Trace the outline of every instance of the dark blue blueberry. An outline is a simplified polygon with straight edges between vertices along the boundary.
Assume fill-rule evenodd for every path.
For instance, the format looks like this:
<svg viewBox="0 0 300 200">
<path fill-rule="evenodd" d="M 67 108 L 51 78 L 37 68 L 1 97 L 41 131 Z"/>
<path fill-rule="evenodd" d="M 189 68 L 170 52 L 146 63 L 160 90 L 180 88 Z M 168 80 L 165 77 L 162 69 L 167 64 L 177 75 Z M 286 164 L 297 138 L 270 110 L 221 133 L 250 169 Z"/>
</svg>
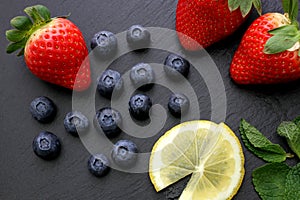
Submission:
<svg viewBox="0 0 300 200">
<path fill-rule="evenodd" d="M 34 99 L 30 104 L 30 111 L 33 117 L 38 121 L 43 123 L 47 123 L 52 121 L 56 115 L 57 111 L 57 109 L 53 101 L 47 97 L 43 96 L 42 96 Z"/>
<path fill-rule="evenodd" d="M 180 117 L 188 111 L 190 103 L 188 98 L 185 95 L 181 94 L 172 94 L 169 99 L 168 106 L 168 108 L 171 114 L 176 117 Z"/>
<path fill-rule="evenodd" d="M 134 85 L 135 86 L 141 90 L 145 91 L 151 89 L 153 85 L 154 79 L 154 73 L 152 67 L 148 64 L 144 63 L 140 63 L 134 66 L 133 66 L 130 72 L 130 78 L 132 82 Z"/>
<path fill-rule="evenodd" d="M 116 53 L 117 49 L 117 39 L 113 33 L 108 31 L 102 31 L 97 33 L 93 36 L 93 37 L 91 41 L 91 47 L 95 53 L 95 54 L 101 58 L 109 58 L 111 57 Z"/>
<path fill-rule="evenodd" d="M 88 161 L 88 169 L 90 172 L 91 173 L 96 176 L 99 177 L 105 176 L 109 171 L 110 169 L 109 165 L 110 165 L 109 161 L 105 155 L 101 154 L 97 154 L 95 155 L 91 155 Z"/>
<path fill-rule="evenodd" d="M 149 96 L 142 94 L 136 94 L 130 98 L 129 105 L 129 109 L 130 113 L 135 119 L 140 120 L 144 120 L 149 118 L 149 113 L 150 109 L 152 106 L 152 102 Z"/>
<path fill-rule="evenodd" d="M 40 133 L 39 134 L 39 135 L 35 137 L 32 144 L 33 150 L 35 154 L 43 159 L 48 160 L 50 160 L 56 158 L 60 154 L 61 148 L 61 144 L 59 138 L 54 134 L 50 132 L 44 131 Z"/>
<path fill-rule="evenodd" d="M 121 140 L 114 144 L 114 146 L 112 152 L 112 159 L 114 162 L 116 164 L 121 167 L 132 167 L 135 163 L 137 159 L 138 148 L 137 147 L 132 141 L 126 140 Z"/>
<path fill-rule="evenodd" d="M 117 136 L 121 131 L 121 129 L 119 127 L 122 121 L 121 116 L 119 112 L 109 107 L 108 107 L 100 109 L 96 113 L 95 120 L 96 126 L 99 125 L 107 137 L 111 138 Z"/>
<path fill-rule="evenodd" d="M 83 132 L 87 130 L 89 125 L 89 123 L 87 117 L 80 112 L 78 111 L 75 111 L 67 113 L 64 119 L 64 126 L 67 132 L 73 135 L 74 136 L 78 136 L 78 132 Z"/>
<path fill-rule="evenodd" d="M 137 49 L 142 48 L 148 47 L 151 41 L 151 37 L 150 33 L 147 29 L 140 25 L 133 25 L 127 30 L 126 37 L 128 43 L 130 47 L 135 48 Z"/>
<path fill-rule="evenodd" d="M 97 89 L 101 96 L 111 99 L 112 94 L 114 91 L 117 95 L 121 90 L 123 85 L 123 81 L 119 72 L 113 70 L 107 69 L 109 70 L 105 70 L 100 77 L 98 77 L 97 85 Z"/>
<path fill-rule="evenodd" d="M 180 74 L 187 77 L 190 67 L 190 63 L 186 60 L 180 56 L 175 54 L 169 54 L 165 60 L 164 65 L 164 69 L 166 73 L 169 77 L 177 78 L 181 77 L 180 76 Z M 179 74 L 177 73 L 181 73 Z"/>
</svg>

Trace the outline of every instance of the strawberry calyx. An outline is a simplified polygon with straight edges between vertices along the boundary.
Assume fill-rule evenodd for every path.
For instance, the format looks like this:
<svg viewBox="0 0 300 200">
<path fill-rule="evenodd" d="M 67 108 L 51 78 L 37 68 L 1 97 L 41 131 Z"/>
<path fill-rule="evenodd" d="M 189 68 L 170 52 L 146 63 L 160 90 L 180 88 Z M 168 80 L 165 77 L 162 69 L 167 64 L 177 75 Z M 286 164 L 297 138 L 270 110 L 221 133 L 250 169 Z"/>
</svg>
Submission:
<svg viewBox="0 0 300 200">
<path fill-rule="evenodd" d="M 298 0 L 283 0 L 283 8 L 285 13 L 282 17 L 282 21 L 279 23 L 279 27 L 276 28 L 269 31 L 268 31 L 272 36 L 267 41 L 264 48 L 264 53 L 267 54 L 274 54 L 283 52 L 287 50 L 288 51 L 294 51 L 299 50 L 300 46 L 300 37 L 299 24 L 297 20 L 298 12 Z M 300 50 L 297 55 L 300 56 Z"/>
<path fill-rule="evenodd" d="M 18 50 L 20 50 L 18 54 L 18 56 L 23 55 L 24 53 L 24 49 L 29 38 L 34 32 L 42 27 L 52 21 L 52 19 L 50 15 L 50 12 L 47 7 L 46 7 L 42 5 L 37 5 L 29 7 L 28 7 L 24 9 L 24 12 L 29 16 L 18 16 L 13 18 L 10 22 L 11 26 L 12 26 L 16 29 L 7 30 L 6 32 L 6 36 L 7 40 L 11 42 L 7 47 L 6 52 L 10 54 Z"/>
<path fill-rule="evenodd" d="M 262 12 L 262 5 L 260 0 L 228 0 L 228 4 L 229 8 L 230 11 L 234 11 L 238 9 L 239 7 L 243 17 L 246 17 L 249 13 L 251 10 L 252 6 L 254 6 L 259 14 L 260 16 Z"/>
</svg>

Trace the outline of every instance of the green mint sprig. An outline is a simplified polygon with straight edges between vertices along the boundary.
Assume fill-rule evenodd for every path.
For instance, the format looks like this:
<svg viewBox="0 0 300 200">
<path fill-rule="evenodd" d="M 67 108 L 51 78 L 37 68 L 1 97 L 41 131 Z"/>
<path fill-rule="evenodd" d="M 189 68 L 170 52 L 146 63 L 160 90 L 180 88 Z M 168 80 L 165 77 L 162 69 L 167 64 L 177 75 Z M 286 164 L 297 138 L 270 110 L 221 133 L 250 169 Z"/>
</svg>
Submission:
<svg viewBox="0 0 300 200">
<path fill-rule="evenodd" d="M 285 152 L 281 146 L 277 144 L 274 144 L 270 141 L 252 125 L 242 119 L 240 125 L 240 131 L 242 139 L 246 147 L 253 153 L 260 158 L 270 163 L 268 163 L 255 169 L 252 174 L 252 180 L 256 191 L 263 200 L 299 200 L 300 196 L 300 163 L 293 167 L 287 166 L 283 161 L 292 156 L 291 154 Z M 286 138 L 289 146 L 296 153 L 299 158 L 300 146 L 300 116 L 292 121 L 285 121 L 281 123 L 277 129 L 278 134 Z"/>
<path fill-rule="evenodd" d="M 278 134 L 281 136 L 285 137 L 288 143 L 288 144 L 294 153 L 300 158 L 300 124 L 298 121 L 298 119 L 295 119 L 296 123 L 294 122 L 289 122 L 285 121 L 281 123 L 277 130 Z"/>
<path fill-rule="evenodd" d="M 278 144 L 274 144 L 269 140 L 253 126 L 249 124 L 246 120 L 242 119 L 241 122 L 240 127 L 240 131 L 242 139 L 246 147 L 253 153 L 260 158 L 268 162 L 282 162 L 286 160 L 286 158 L 291 156 L 292 155 L 286 153 L 284 149 L 279 145 Z"/>
<path fill-rule="evenodd" d="M 263 200 L 299 200 L 300 194 L 300 163 L 293 167 L 288 166 L 284 163 L 269 163 L 265 165 L 254 170 L 252 174 L 254 187 L 260 196 Z"/>
</svg>

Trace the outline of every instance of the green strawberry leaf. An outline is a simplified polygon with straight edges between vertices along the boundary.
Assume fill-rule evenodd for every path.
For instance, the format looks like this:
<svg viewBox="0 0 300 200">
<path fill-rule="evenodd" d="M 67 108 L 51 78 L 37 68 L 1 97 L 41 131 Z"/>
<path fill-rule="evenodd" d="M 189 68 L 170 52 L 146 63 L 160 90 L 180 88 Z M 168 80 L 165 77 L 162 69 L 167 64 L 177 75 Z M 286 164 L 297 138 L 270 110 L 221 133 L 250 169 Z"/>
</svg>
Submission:
<svg viewBox="0 0 300 200">
<path fill-rule="evenodd" d="M 291 25 L 287 25 L 276 28 L 269 31 L 270 34 L 274 36 L 268 39 L 264 48 L 264 53 L 269 54 L 273 54 L 282 52 L 294 46 L 300 39 L 300 34 L 298 26 L 294 24 L 289 24 Z"/>
<path fill-rule="evenodd" d="M 293 36 L 287 35 L 276 35 L 268 39 L 268 40 L 264 48 L 264 53 L 269 54 L 274 54 L 282 52 L 291 48 L 299 41 L 300 37 L 299 37 L 300 35 Z"/>
<path fill-rule="evenodd" d="M 43 20 L 43 19 L 34 6 L 30 7 L 28 7 L 24 9 L 24 12 L 30 17 L 31 17 L 34 23 L 34 24 L 38 24 L 44 21 Z"/>
<path fill-rule="evenodd" d="M 296 153 L 299 158 L 300 158 L 300 128 L 293 122 L 282 122 L 279 126 L 277 130 L 278 134 L 281 136 L 285 137 L 287 140 L 288 144 L 293 151 L 294 152 Z"/>
<path fill-rule="evenodd" d="M 242 0 L 240 5 L 240 9 L 243 17 L 245 17 L 250 11 L 252 7 L 253 2 L 248 0 Z"/>
<path fill-rule="evenodd" d="M 51 19 L 50 12 L 48 8 L 42 5 L 38 5 L 34 6 L 34 7 L 42 18 L 47 21 Z"/>
<path fill-rule="evenodd" d="M 11 25 L 15 28 L 19 30 L 30 30 L 32 26 L 33 25 L 31 21 L 28 17 L 24 16 L 16 16 L 18 17 L 14 17 L 10 22 Z"/>
<path fill-rule="evenodd" d="M 228 0 L 228 4 L 230 11 L 233 11 L 237 9 L 240 5 L 240 1 L 238 0 Z"/>
<path fill-rule="evenodd" d="M 241 121 L 240 127 L 240 131 L 242 139 L 246 147 L 253 153 L 260 158 L 268 162 L 281 162 L 285 161 L 287 156 L 288 156 L 284 150 L 280 145 L 276 144 L 274 144 L 270 141 L 261 133 L 253 126 L 251 125 L 243 119 Z"/>
<path fill-rule="evenodd" d="M 240 6 L 240 10 L 241 12 L 243 17 L 247 16 L 251 10 L 253 4 L 259 14 L 261 15 L 261 1 L 259 0 L 228 0 L 228 6 L 230 11 L 233 11 L 239 8 Z"/>
<path fill-rule="evenodd" d="M 20 49 L 24 48 L 25 45 L 27 41 L 27 38 L 24 38 L 24 39 L 18 42 L 12 43 L 10 43 L 7 47 L 6 52 L 9 54 L 14 52 Z"/>
<path fill-rule="evenodd" d="M 13 18 L 10 22 L 12 26 L 17 29 L 15 29 L 6 31 L 6 38 L 11 42 L 7 47 L 6 52 L 8 53 L 12 53 L 20 49 L 18 56 L 23 55 L 24 53 L 24 48 L 28 39 L 32 33 L 33 33 L 41 27 L 48 23 L 52 20 L 51 18 L 50 11 L 45 6 L 41 5 L 36 5 L 34 6 L 28 7 L 24 9 L 24 11 L 28 16 L 29 17 L 23 16 L 18 16 Z"/>
<path fill-rule="evenodd" d="M 290 169 L 288 174 L 287 175 L 285 185 L 285 199 L 290 200 L 298 200 L 300 196 L 300 163 L 297 164 L 297 165 Z"/>
<path fill-rule="evenodd" d="M 26 31 L 22 31 L 15 29 L 10 30 L 6 31 L 6 37 L 9 41 L 14 42 L 18 42 L 22 40 L 26 35 L 27 32 Z"/>
<path fill-rule="evenodd" d="M 282 18 L 285 22 L 286 20 L 287 25 L 277 28 L 273 29 L 268 32 L 273 35 L 271 38 L 269 38 L 265 45 L 264 49 L 264 53 L 269 54 L 271 54 L 280 53 L 289 49 L 295 45 L 296 43 L 300 41 L 300 37 L 299 24 L 297 20 L 298 12 L 298 0 L 282 0 L 284 12 L 286 13 Z M 298 55 L 300 56 L 300 51 L 298 51 Z"/>
<path fill-rule="evenodd" d="M 255 189 L 258 193 L 260 196 L 262 200 L 280 200 L 285 199 L 285 192 L 286 178 L 289 173 L 290 167 L 283 163 L 270 163 L 265 165 L 254 170 L 252 174 L 252 179 Z"/>
<path fill-rule="evenodd" d="M 293 36 L 294 36 L 298 34 L 298 26 L 294 24 L 292 25 L 287 25 L 281 26 L 277 28 L 273 29 L 269 31 L 268 31 L 271 35 L 282 36 L 286 35 Z"/>
<path fill-rule="evenodd" d="M 293 21 L 297 20 L 298 12 L 298 0 L 282 0 L 283 9 L 285 13 L 288 13 L 290 20 Z"/>
<path fill-rule="evenodd" d="M 260 0 L 253 0 L 253 4 L 257 11 L 259 15 L 262 15 L 262 4 Z"/>
</svg>

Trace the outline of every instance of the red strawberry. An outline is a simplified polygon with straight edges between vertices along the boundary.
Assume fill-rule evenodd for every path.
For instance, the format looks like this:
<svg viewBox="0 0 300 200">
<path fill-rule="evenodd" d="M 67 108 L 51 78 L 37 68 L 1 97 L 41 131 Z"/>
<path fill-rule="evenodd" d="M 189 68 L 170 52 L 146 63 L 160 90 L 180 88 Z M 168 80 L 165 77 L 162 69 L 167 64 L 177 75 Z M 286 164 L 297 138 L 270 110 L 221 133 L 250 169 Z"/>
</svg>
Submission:
<svg viewBox="0 0 300 200">
<path fill-rule="evenodd" d="M 17 29 L 15 29 L 6 31 L 7 39 L 12 42 L 7 48 L 7 53 L 11 53 L 21 48 L 19 55 L 24 54 L 25 62 L 32 73 L 41 79 L 48 82 L 79 91 L 86 90 L 89 86 L 91 81 L 90 74 L 90 66 L 88 58 L 88 51 L 81 31 L 70 21 L 62 17 L 60 18 L 50 18 L 50 12 L 46 7 L 39 5 L 35 6 L 29 7 L 24 10 L 31 18 L 32 22 L 29 17 L 21 16 L 16 17 L 11 20 L 11 25 Z"/>
<path fill-rule="evenodd" d="M 298 24 L 295 20 L 296 20 L 297 15 L 290 13 L 290 19 L 284 15 L 277 13 L 268 13 L 255 20 L 246 32 L 239 47 L 234 56 L 230 69 L 231 76 L 236 83 L 243 84 L 268 84 L 283 83 L 295 80 L 300 78 L 300 67 L 299 46 L 300 34 Z M 298 0 L 288 0 L 289 2 L 294 3 L 296 2 L 296 11 L 298 11 Z M 292 9 L 286 8 L 285 11 L 289 12 Z"/>
<path fill-rule="evenodd" d="M 226 37 L 231 34 L 245 21 L 246 17 L 250 11 L 253 3 L 259 12 L 261 12 L 261 5 L 260 0 L 179 0 L 177 5 L 176 16 L 176 28 L 177 32 L 179 32 L 178 36 L 182 46 L 186 49 L 192 51 L 207 47 L 216 42 Z"/>
</svg>

